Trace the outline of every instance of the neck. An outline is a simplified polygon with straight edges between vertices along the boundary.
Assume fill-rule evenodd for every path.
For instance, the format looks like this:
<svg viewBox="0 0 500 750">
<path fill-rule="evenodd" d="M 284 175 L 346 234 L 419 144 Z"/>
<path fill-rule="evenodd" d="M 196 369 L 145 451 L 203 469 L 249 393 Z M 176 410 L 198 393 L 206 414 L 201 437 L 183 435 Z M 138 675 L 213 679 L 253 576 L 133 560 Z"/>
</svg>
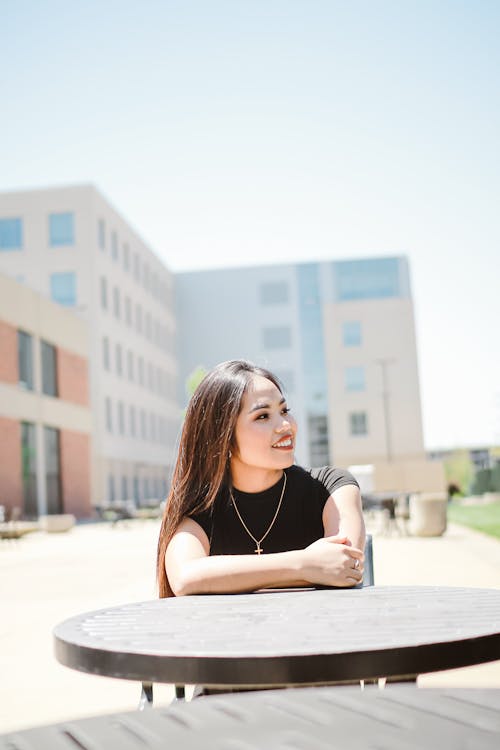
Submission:
<svg viewBox="0 0 500 750">
<path fill-rule="evenodd" d="M 283 475 L 283 469 L 278 469 L 266 470 L 268 469 L 257 470 L 253 468 L 251 470 L 240 467 L 234 462 L 231 463 L 231 477 L 233 486 L 238 490 L 249 493 L 254 493 L 261 492 L 269 488 L 278 482 Z"/>
</svg>

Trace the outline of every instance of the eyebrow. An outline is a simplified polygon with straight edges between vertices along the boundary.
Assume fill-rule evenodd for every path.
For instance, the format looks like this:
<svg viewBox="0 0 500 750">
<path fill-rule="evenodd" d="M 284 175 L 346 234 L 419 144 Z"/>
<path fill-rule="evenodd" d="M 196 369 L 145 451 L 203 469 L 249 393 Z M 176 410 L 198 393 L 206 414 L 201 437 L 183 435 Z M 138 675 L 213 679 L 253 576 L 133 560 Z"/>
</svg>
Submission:
<svg viewBox="0 0 500 750">
<path fill-rule="evenodd" d="M 259 410 L 263 409 L 270 408 L 271 404 L 269 403 L 260 402 L 256 404 L 249 410 L 250 411 L 247 413 L 252 413 Z M 279 405 L 281 405 L 286 402 L 286 401 L 285 397 L 282 397 L 279 403 Z"/>
</svg>

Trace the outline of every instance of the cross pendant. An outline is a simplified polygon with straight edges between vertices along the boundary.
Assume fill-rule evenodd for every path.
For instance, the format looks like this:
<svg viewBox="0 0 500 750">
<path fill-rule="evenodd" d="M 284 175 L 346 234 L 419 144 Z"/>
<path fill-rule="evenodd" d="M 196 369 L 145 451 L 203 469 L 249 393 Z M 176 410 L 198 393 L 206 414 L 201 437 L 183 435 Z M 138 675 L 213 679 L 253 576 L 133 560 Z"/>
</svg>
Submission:
<svg viewBox="0 0 500 750">
<path fill-rule="evenodd" d="M 257 543 L 257 547 L 254 552 L 255 553 L 259 555 L 263 552 L 263 548 L 260 547 L 260 543 Z"/>
</svg>

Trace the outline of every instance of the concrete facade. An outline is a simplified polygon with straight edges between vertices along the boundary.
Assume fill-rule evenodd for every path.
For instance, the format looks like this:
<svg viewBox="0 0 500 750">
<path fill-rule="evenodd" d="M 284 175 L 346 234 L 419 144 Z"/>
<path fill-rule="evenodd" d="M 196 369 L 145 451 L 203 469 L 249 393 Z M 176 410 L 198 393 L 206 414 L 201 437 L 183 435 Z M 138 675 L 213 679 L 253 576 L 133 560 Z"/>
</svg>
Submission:
<svg viewBox="0 0 500 750">
<path fill-rule="evenodd" d="M 297 462 L 306 465 L 373 465 L 374 490 L 443 490 L 445 477 L 441 465 L 426 462 L 423 439 L 415 329 L 408 265 L 405 257 L 383 258 L 252 267 L 182 273 L 177 275 L 177 308 L 179 324 L 179 366 L 181 387 L 197 367 L 210 368 L 221 361 L 236 358 L 248 359 L 269 368 L 282 379 L 298 425 Z M 180 389 L 179 397 L 186 402 L 186 392 Z"/>
<path fill-rule="evenodd" d="M 88 326 L 90 333 L 88 346 L 90 403 L 93 415 L 91 452 L 92 474 L 91 494 L 94 505 L 133 499 L 137 503 L 161 498 L 165 493 L 173 459 L 180 418 L 176 395 L 177 368 L 175 350 L 176 325 L 173 309 L 173 279 L 170 273 L 133 229 L 97 190 L 91 185 L 6 193 L 0 194 L 0 221 L 16 220 L 21 229 L 11 248 L 3 247 L 0 253 L 0 270 L 38 293 L 72 309 Z M 81 392 L 80 381 L 83 375 L 77 361 L 66 354 L 60 354 L 61 390 L 70 399 Z"/>
<path fill-rule="evenodd" d="M 0 470 L 0 504 L 11 510 L 17 507 L 23 515 L 35 516 L 55 509 L 50 507 L 51 492 L 56 492 L 59 511 L 73 513 L 78 517 L 87 517 L 91 511 L 90 472 L 90 453 L 92 421 L 89 403 L 88 368 L 87 360 L 88 342 L 87 325 L 73 314 L 5 276 L 0 275 L 0 452 L 2 459 Z M 41 353 L 45 343 L 54 348 L 56 365 L 55 376 L 58 386 L 56 395 L 44 393 Z M 32 383 L 28 386 L 20 380 L 19 332 L 28 337 L 31 354 Z M 48 457 L 47 430 L 58 437 L 59 453 L 55 467 L 49 464 L 54 457 Z M 79 371 L 70 388 L 65 385 L 71 376 L 68 366 Z M 23 431 L 29 433 L 30 443 L 23 437 Z"/>
</svg>

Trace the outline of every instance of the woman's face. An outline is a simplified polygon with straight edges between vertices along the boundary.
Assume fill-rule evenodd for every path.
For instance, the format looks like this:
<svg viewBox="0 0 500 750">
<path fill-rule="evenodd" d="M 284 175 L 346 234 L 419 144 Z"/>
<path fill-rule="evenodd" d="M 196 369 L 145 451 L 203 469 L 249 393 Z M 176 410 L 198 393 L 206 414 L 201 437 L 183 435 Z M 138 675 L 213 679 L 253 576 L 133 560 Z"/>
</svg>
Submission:
<svg viewBox="0 0 500 750">
<path fill-rule="evenodd" d="M 276 386 L 269 380 L 256 374 L 243 397 L 241 410 L 236 422 L 235 435 L 236 446 L 232 453 L 232 469 L 242 470 L 251 468 L 273 470 L 281 470 L 293 465 L 297 424 L 288 409 L 285 398 Z"/>
</svg>

